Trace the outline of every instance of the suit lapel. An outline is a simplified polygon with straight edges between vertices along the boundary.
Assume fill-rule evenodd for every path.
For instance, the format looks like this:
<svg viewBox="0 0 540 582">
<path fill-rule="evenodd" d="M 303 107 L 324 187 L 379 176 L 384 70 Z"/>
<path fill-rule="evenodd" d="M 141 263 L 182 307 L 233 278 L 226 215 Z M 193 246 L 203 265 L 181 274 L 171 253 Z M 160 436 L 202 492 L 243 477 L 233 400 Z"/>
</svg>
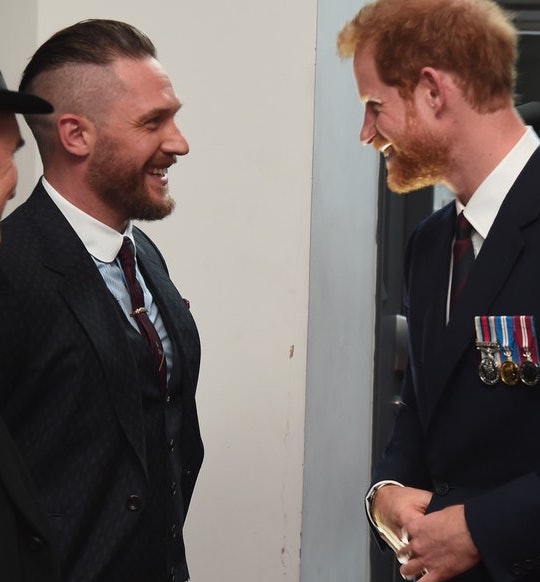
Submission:
<svg viewBox="0 0 540 582">
<path fill-rule="evenodd" d="M 427 376 L 426 397 L 428 404 L 428 416 L 430 417 L 465 351 L 470 347 L 475 338 L 474 316 L 489 314 L 492 305 L 500 291 L 507 282 L 523 248 L 522 228 L 527 224 L 538 219 L 540 212 L 540 198 L 537 194 L 537 185 L 540 178 L 540 152 L 537 150 L 516 181 L 506 197 L 503 203 L 469 275 L 466 285 L 445 330 L 439 338 L 440 342 L 439 357 L 435 359 Z"/>
<path fill-rule="evenodd" d="M 425 307 L 425 317 L 422 323 L 423 329 L 423 361 L 428 364 L 435 361 L 446 327 L 447 294 L 449 282 L 449 264 L 455 219 L 455 205 L 446 208 L 437 221 L 431 225 L 431 230 L 427 235 L 426 241 L 421 241 L 426 255 L 424 265 L 426 280 L 424 284 L 428 290 L 428 297 Z"/>
<path fill-rule="evenodd" d="M 190 316 L 188 311 L 184 311 L 182 299 L 169 277 L 162 262 L 157 261 L 157 251 L 152 247 L 147 238 L 134 228 L 137 250 L 137 260 L 139 267 L 157 305 L 171 340 L 175 343 L 180 360 L 179 362 L 173 362 L 173 366 L 180 366 L 181 374 L 185 381 L 189 378 L 189 384 L 195 391 L 196 380 L 192 375 L 192 366 L 188 365 L 189 354 L 185 353 L 186 343 L 184 339 L 187 334 L 193 334 L 193 328 L 189 326 L 186 318 Z"/>
<path fill-rule="evenodd" d="M 449 205 L 419 227 L 419 233 L 411 241 L 412 267 L 408 268 L 409 284 L 411 299 L 409 318 L 409 326 L 412 355 L 419 365 L 417 373 L 421 379 L 417 387 L 423 394 L 423 398 L 419 400 L 422 418 L 426 418 L 427 410 L 431 407 L 433 396 L 433 379 L 438 373 L 438 363 L 441 357 L 441 348 L 446 330 L 446 302 L 448 286 L 449 264 L 455 216 L 455 205 Z"/>
<path fill-rule="evenodd" d="M 35 227 L 42 235 L 43 254 L 45 266 L 51 271 L 57 274 L 59 291 L 93 345 L 121 425 L 146 470 L 146 460 L 144 435 L 141 429 L 143 422 L 142 407 L 138 391 L 130 389 L 137 383 L 135 358 L 126 342 L 119 310 L 115 303 L 91 257 L 78 237 L 40 185 L 34 195 L 27 203 L 30 219 L 35 216 L 40 217 Z"/>
</svg>

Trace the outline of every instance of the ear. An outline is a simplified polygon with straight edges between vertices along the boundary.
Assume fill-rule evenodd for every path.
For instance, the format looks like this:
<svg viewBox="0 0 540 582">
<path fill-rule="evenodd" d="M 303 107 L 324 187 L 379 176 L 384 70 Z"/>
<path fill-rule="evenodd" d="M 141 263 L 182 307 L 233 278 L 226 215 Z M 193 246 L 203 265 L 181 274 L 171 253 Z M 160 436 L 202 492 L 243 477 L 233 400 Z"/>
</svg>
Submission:
<svg viewBox="0 0 540 582">
<path fill-rule="evenodd" d="M 80 157 L 85 157 L 91 152 L 92 146 L 95 141 L 95 135 L 96 129 L 93 123 L 86 118 L 75 114 L 62 114 L 57 121 L 57 129 L 60 142 L 66 151 L 75 156 Z"/>
<path fill-rule="evenodd" d="M 420 92 L 420 97 L 428 108 L 433 111 L 435 115 L 439 114 L 446 102 L 447 97 L 446 92 L 446 87 L 444 81 L 443 74 L 438 70 L 431 67 L 424 67 L 420 73 L 420 77 L 417 88 Z"/>
</svg>

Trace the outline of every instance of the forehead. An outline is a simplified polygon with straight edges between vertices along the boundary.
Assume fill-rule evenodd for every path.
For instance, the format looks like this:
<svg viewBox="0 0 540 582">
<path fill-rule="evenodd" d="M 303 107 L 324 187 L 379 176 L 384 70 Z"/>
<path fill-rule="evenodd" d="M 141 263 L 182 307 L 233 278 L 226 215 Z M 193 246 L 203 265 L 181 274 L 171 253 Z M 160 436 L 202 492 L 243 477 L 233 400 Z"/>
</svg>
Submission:
<svg viewBox="0 0 540 582">
<path fill-rule="evenodd" d="M 366 103 L 370 102 L 377 103 L 391 103 L 395 105 L 398 103 L 406 103 L 397 87 L 386 84 L 380 77 L 375 62 L 374 50 L 370 47 L 366 47 L 356 51 L 354 56 L 353 67 L 359 95 L 362 102 Z"/>
<path fill-rule="evenodd" d="M 358 88 L 359 93 L 361 100 L 365 102 L 372 99 L 377 99 L 380 93 L 391 89 L 389 86 L 385 85 L 380 78 L 376 68 L 373 49 L 369 48 L 362 48 L 355 51 L 353 63 L 353 69 Z"/>
<path fill-rule="evenodd" d="M 173 114 L 180 108 L 181 104 L 164 69 L 156 59 L 151 58 L 137 60 L 129 59 L 118 59 L 114 64 L 114 69 L 124 89 L 119 106 L 143 110 L 158 110 L 169 111 Z"/>
</svg>

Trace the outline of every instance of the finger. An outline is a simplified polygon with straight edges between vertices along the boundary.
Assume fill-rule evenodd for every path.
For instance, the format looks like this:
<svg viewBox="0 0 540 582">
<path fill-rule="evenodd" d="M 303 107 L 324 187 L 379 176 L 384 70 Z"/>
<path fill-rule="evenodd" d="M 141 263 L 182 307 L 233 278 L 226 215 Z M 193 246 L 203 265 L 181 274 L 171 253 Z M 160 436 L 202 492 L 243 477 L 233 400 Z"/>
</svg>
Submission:
<svg viewBox="0 0 540 582">
<path fill-rule="evenodd" d="M 406 540 L 405 544 L 400 549 L 395 552 L 398 562 L 403 565 L 408 563 L 411 559 L 413 554 L 412 546 L 408 543 L 408 534 L 402 529 L 402 535 L 404 535 Z"/>
<path fill-rule="evenodd" d="M 414 580 L 426 574 L 427 570 L 419 559 L 415 558 L 411 558 L 407 563 L 403 564 L 400 568 L 400 573 L 404 579 L 409 580 Z"/>
<path fill-rule="evenodd" d="M 407 564 L 411 558 L 411 554 L 410 550 L 408 546 L 406 546 L 398 551 L 396 554 L 397 559 L 400 564 Z"/>
<path fill-rule="evenodd" d="M 425 568 L 417 578 L 416 576 L 415 580 L 423 582 L 437 582 L 438 578 L 432 573 L 429 573 Z"/>
<path fill-rule="evenodd" d="M 409 542 L 409 536 L 407 530 L 404 528 L 402 528 L 401 531 L 400 541 L 403 545 L 407 545 Z"/>
<path fill-rule="evenodd" d="M 438 578 L 434 578 L 424 569 L 420 574 L 416 575 L 405 575 L 401 574 L 402 578 L 409 581 L 414 582 L 436 582 Z"/>
</svg>

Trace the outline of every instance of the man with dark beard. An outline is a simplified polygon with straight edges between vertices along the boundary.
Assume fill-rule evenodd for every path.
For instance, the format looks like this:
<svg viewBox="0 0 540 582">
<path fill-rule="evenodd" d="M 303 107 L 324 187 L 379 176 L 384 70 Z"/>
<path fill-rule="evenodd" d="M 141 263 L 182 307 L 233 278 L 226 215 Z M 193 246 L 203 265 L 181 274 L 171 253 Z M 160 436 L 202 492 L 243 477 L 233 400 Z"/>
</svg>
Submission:
<svg viewBox="0 0 540 582">
<path fill-rule="evenodd" d="M 190 148 L 173 120 L 181 105 L 148 37 L 122 22 L 90 19 L 53 34 L 36 52 L 24 72 L 20 87 L 50 101 L 55 107 L 54 115 L 25 117 L 36 138 L 45 172 L 29 199 L 2 223 L 5 242 L 0 248 L 0 346 L 0 368 L 5 376 L 1 397 L 5 419 L 43 499 L 64 580 L 132 582 L 188 581 L 182 530 L 203 454 L 194 399 L 201 351 L 196 327 L 185 302 L 169 279 L 164 259 L 146 235 L 132 224 L 132 219 L 155 220 L 169 215 L 175 205 L 168 192 L 168 168 Z"/>
<path fill-rule="evenodd" d="M 386 159 L 389 186 L 399 194 L 441 182 L 455 192 L 456 200 L 420 223 L 410 239 L 406 256 L 404 305 L 409 331 L 409 362 L 391 441 L 376 468 L 366 502 L 368 516 L 381 547 L 391 546 L 401 563 L 400 573 L 409 580 L 422 575 L 422 582 L 450 580 L 476 582 L 540 579 L 540 462 L 540 364 L 537 338 L 540 319 L 540 282 L 538 254 L 540 247 L 540 153 L 538 135 L 520 119 L 513 102 L 518 35 L 508 16 L 492 0 L 378 0 L 366 5 L 340 32 L 337 49 L 342 57 L 354 57 L 354 73 L 366 113 L 359 139 L 374 146 Z"/>
</svg>

